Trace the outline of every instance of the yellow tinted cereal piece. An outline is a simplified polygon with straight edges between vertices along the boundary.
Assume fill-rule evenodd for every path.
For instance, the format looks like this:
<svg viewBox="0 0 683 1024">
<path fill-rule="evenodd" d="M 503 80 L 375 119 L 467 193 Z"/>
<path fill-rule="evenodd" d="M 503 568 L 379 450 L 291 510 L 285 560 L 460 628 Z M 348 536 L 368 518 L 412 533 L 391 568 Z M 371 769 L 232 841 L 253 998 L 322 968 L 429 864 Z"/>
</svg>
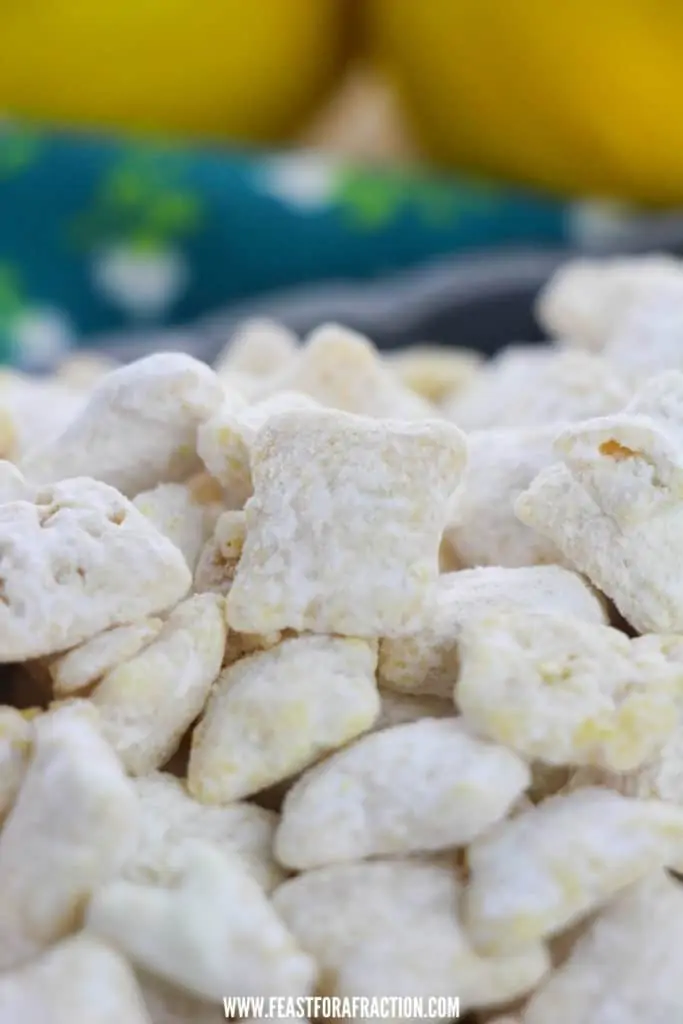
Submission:
<svg viewBox="0 0 683 1024">
<path fill-rule="evenodd" d="M 116 627 L 99 634 L 65 654 L 50 660 L 48 670 L 53 682 L 55 696 L 67 696 L 86 689 L 124 661 L 128 660 L 153 641 L 162 629 L 163 623 L 160 618 L 144 618 L 133 624 Z"/>
<path fill-rule="evenodd" d="M 472 844 L 468 851 L 470 881 L 465 894 L 465 921 L 474 945 L 487 955 L 521 949 L 529 943 L 559 933 L 649 873 L 670 863 L 683 837 L 683 810 L 661 802 L 629 799 L 606 789 L 587 787 L 568 794 L 551 797 L 538 806 L 496 826 Z"/>
<path fill-rule="evenodd" d="M 315 636 L 304 636 L 283 641 L 270 649 L 240 660 L 220 676 L 193 736 L 188 775 L 189 792 L 205 803 L 223 803 L 251 795 L 297 773 L 327 753 L 349 742 L 372 725 L 379 713 L 379 697 L 375 683 L 376 645 L 361 640 Z"/>
<path fill-rule="evenodd" d="M 511 747 L 523 757 L 558 766 L 587 764 L 619 771 L 634 770 L 658 752 L 678 724 L 683 665 L 667 659 L 664 637 L 661 644 L 651 644 L 658 637 L 631 640 L 616 629 L 580 621 L 565 614 L 500 612 L 482 620 L 465 630 L 460 642 L 461 667 L 455 699 L 467 722 L 480 734 Z"/>
<path fill-rule="evenodd" d="M 104 677 L 93 692 L 92 699 L 100 714 L 103 732 L 131 774 L 144 775 L 164 764 L 176 750 L 183 735 L 203 708 L 211 686 L 219 673 L 224 653 L 226 636 L 222 599 L 215 594 L 201 594 L 188 599 L 177 606 L 154 641 L 133 658 L 115 668 Z"/>
<path fill-rule="evenodd" d="M 464 629 L 477 620 L 494 612 L 516 609 L 534 611 L 563 612 L 581 619 L 598 623 L 605 622 L 605 611 L 601 601 L 577 574 L 556 565 L 522 568 L 485 567 L 443 574 L 437 582 L 435 607 L 430 619 L 421 631 L 405 637 L 383 640 L 380 645 L 379 678 L 381 684 L 396 691 L 430 694 L 451 700 L 459 669 L 459 640 Z"/>
</svg>

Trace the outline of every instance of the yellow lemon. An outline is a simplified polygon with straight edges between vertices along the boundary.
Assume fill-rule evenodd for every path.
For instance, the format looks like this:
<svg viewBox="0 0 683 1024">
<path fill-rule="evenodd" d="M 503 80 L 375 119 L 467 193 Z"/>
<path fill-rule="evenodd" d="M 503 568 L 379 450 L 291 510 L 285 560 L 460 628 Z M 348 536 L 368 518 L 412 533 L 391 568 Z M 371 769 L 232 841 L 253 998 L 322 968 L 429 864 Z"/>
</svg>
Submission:
<svg viewBox="0 0 683 1024">
<path fill-rule="evenodd" d="M 344 0 L 24 0 L 0 0 L 0 112 L 69 125 L 142 131 L 199 138 L 231 138 L 254 142 L 275 140 L 288 134 L 318 101 L 338 72 L 344 52 Z"/>
<path fill-rule="evenodd" d="M 683 120 L 678 112 L 683 95 L 683 5 L 675 0 L 372 0 L 367 0 L 369 43 L 396 82 L 414 126 L 433 155 L 446 164 L 560 192 L 631 199 L 651 203 L 683 202 Z"/>
</svg>

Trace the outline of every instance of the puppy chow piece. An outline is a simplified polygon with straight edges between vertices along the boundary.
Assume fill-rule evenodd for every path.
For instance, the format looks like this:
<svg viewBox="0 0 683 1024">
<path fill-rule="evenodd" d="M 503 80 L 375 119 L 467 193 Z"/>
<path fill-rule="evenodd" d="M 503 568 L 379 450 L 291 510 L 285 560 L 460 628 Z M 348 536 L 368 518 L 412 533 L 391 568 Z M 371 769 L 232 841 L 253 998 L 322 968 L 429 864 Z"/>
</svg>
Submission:
<svg viewBox="0 0 683 1024">
<path fill-rule="evenodd" d="M 683 888 L 663 872 L 655 872 L 627 890 L 601 913 L 584 935 L 579 938 L 567 962 L 547 977 L 532 996 L 522 1016 L 523 1024 L 625 1024 L 672 1024 L 683 1017 L 683 990 L 681 986 L 681 972 L 683 968 Z"/>
<path fill-rule="evenodd" d="M 227 622 L 237 632 L 268 633 L 282 628 L 365 637 L 404 635 L 419 629 L 431 614 L 439 568 L 438 555 L 450 499 L 458 484 L 465 457 L 465 438 L 447 422 L 405 423 L 378 421 L 334 411 L 286 412 L 272 418 L 258 434 L 251 453 L 255 493 L 246 506 L 247 536 L 233 584 L 227 597 Z"/>
<path fill-rule="evenodd" d="M 273 415 L 283 412 L 317 408 L 318 404 L 306 395 L 295 392 L 279 392 L 244 409 L 235 408 L 234 403 L 228 402 L 212 417 L 198 429 L 198 452 L 207 468 L 224 488 L 227 501 L 233 509 L 241 509 L 253 491 L 251 472 L 251 448 L 258 432 Z"/>
<path fill-rule="evenodd" d="M 632 639 L 615 629 L 582 621 L 565 614 L 498 612 L 466 629 L 460 640 L 460 672 L 455 699 L 468 725 L 481 735 L 510 747 L 523 757 L 557 766 L 587 764 L 623 772 L 637 768 L 658 752 L 677 727 L 683 687 L 683 664 L 668 659 L 666 637 Z"/>
<path fill-rule="evenodd" d="M 140 493 L 132 503 L 143 514 L 181 551 L 190 570 L 194 572 L 201 550 L 212 535 L 215 523 L 222 510 L 222 500 L 217 492 L 214 500 L 208 503 L 202 500 L 202 495 L 190 484 L 169 483 L 159 485 L 152 490 Z"/>
<path fill-rule="evenodd" d="M 498 1006 L 509 1003 L 509 995 L 532 990 L 548 969 L 548 954 L 541 943 L 507 956 L 454 960 L 453 943 L 430 948 L 415 934 L 398 952 L 378 946 L 360 947 L 339 972 L 338 990 L 343 997 L 363 996 L 371 998 L 381 998 L 390 986 L 404 996 L 415 996 L 428 1000 L 436 993 L 444 1001 L 441 1015 L 433 1010 L 433 1020 L 445 1022 L 452 1020 L 454 1009 L 448 1010 L 448 997 L 458 991 L 461 1017 L 477 1006 Z M 415 1024 L 424 1019 L 424 1010 L 416 1015 L 397 1016 L 397 1020 L 409 1024 Z M 374 1024 L 377 1018 L 371 1013 L 357 1018 L 367 1024 Z"/>
<path fill-rule="evenodd" d="M 252 376 L 257 379 L 266 378 L 287 367 L 295 357 L 299 346 L 299 340 L 296 334 L 282 324 L 263 318 L 254 318 L 244 322 L 229 340 L 215 361 L 214 366 L 218 376 L 230 380 L 233 374 Z"/>
<path fill-rule="evenodd" d="M 252 795 L 303 770 L 325 754 L 342 746 L 372 726 L 378 715 L 380 703 L 375 680 L 377 645 L 361 640 L 310 635 L 291 639 L 235 663 L 220 676 L 193 736 L 188 775 L 189 792 L 204 803 L 223 803 Z"/>
<path fill-rule="evenodd" d="M 117 873 L 130 855 L 138 839 L 139 809 L 136 795 L 121 766 L 93 723 L 93 714 L 87 706 L 76 703 L 50 712 L 34 720 L 34 750 L 25 779 L 0 835 L 0 969 L 7 970 L 37 955 L 41 950 L 77 929 L 90 894 L 103 882 Z"/>
<path fill-rule="evenodd" d="M 679 453 L 683 430 L 683 375 L 673 371 L 649 381 L 623 414 L 582 423 L 566 430 L 556 441 L 556 452 L 563 461 L 541 472 L 526 492 L 516 501 L 516 513 L 522 521 L 552 539 L 568 559 L 612 599 L 628 623 L 639 632 L 677 633 L 683 631 L 683 578 L 677 569 L 678 555 L 683 555 L 683 461 Z"/>
<path fill-rule="evenodd" d="M 301 951 L 261 889 L 237 859 L 202 841 L 186 841 L 183 845 L 184 868 L 181 878 L 170 888 L 142 885 L 118 879 L 102 887 L 89 903 L 86 928 L 121 950 L 133 964 L 203 999 L 220 1001 L 226 996 L 303 996 L 310 993 L 316 981 L 317 968 L 313 959 Z"/>
<path fill-rule="evenodd" d="M 147 1013 L 133 970 L 122 956 L 106 944 L 87 934 L 62 940 L 25 966 L 0 975 L 0 1019 L 7 1024 L 40 1024 L 43 1020 L 54 1024 L 123 1024 L 155 1024 Z"/>
<path fill-rule="evenodd" d="M 683 286 L 676 292 L 643 296 L 622 318 L 612 334 L 608 335 L 604 350 L 605 357 L 619 368 L 619 373 L 636 387 L 648 378 L 672 370 L 683 370 Z"/>
<path fill-rule="evenodd" d="M 115 627 L 95 636 L 64 654 L 50 660 L 47 667 L 52 681 L 55 696 L 64 697 L 85 690 L 119 665 L 134 656 L 157 637 L 163 626 L 161 618 L 144 618 L 133 624 Z"/>
<path fill-rule="evenodd" d="M 281 864 L 298 870 L 373 856 L 405 854 L 464 846 L 502 818 L 530 784 L 529 768 L 512 752 L 470 736 L 459 719 L 424 719 L 364 736 L 303 774 L 286 795 L 275 843 L 275 853 Z"/>
<path fill-rule="evenodd" d="M 214 537 L 224 557 L 228 560 L 240 560 L 246 534 L 246 517 L 244 512 L 228 510 L 222 513 L 218 518 L 215 525 Z"/>
<path fill-rule="evenodd" d="M 607 340 L 636 304 L 649 295 L 683 294 L 683 269 L 680 261 L 664 255 L 650 255 L 638 258 L 631 257 L 607 260 L 581 259 L 570 261 L 560 267 L 542 290 L 536 302 L 536 315 L 543 328 L 565 345 L 597 352 L 603 349 Z"/>
<path fill-rule="evenodd" d="M 123 869 L 124 877 L 133 882 L 169 886 L 180 876 L 182 866 L 181 847 L 185 840 L 204 840 L 217 846 L 229 854 L 238 856 L 250 873 L 264 890 L 269 891 L 283 880 L 284 872 L 275 862 L 272 851 L 278 816 L 273 812 L 249 803 L 234 803 L 218 806 L 210 806 L 200 803 L 191 796 L 183 782 L 165 772 L 155 772 L 132 781 L 141 806 L 141 826 L 139 843 Z"/>
<path fill-rule="evenodd" d="M 355 414 L 379 418 L 416 420 L 433 418 L 436 414 L 435 407 L 398 381 L 384 363 L 375 346 L 363 336 L 347 328 L 334 324 L 328 324 L 318 328 L 311 333 L 295 358 L 280 374 L 266 381 L 259 397 L 267 397 L 276 392 L 294 391 L 307 395 L 323 406 Z"/>
<path fill-rule="evenodd" d="M 558 436 L 554 448 L 575 477 L 601 507 L 608 510 L 622 527 L 644 523 L 658 513 L 674 510 L 680 499 L 683 462 L 679 454 L 683 436 L 683 374 L 671 371 L 648 380 L 622 414 L 587 421 L 568 428 Z"/>
<path fill-rule="evenodd" d="M 580 576 L 559 566 L 539 566 L 523 568 L 486 567 L 443 574 L 437 582 L 435 609 L 430 620 L 421 631 L 410 636 L 383 640 L 380 645 L 379 678 L 381 685 L 393 690 L 434 695 L 451 700 L 459 669 L 459 643 L 463 630 L 472 623 L 497 611 L 517 610 L 564 613 L 594 623 L 606 622 L 604 604 Z"/>
<path fill-rule="evenodd" d="M 61 434 L 31 452 L 21 464 L 28 479 L 45 484 L 73 477 L 88 476 L 109 484 L 130 497 L 164 482 L 180 482 L 200 467 L 196 449 L 197 427 L 217 410 L 224 400 L 224 389 L 214 372 L 208 366 L 183 353 L 156 353 L 107 374 L 93 390 L 85 407 Z"/>
<path fill-rule="evenodd" d="M 599 356 L 586 352 L 564 350 L 537 344 L 507 347 L 481 370 L 471 387 L 448 404 L 444 411 L 462 428 L 468 431 L 502 428 L 528 427 L 577 420 L 622 409 L 630 397 L 630 389 L 618 374 L 615 366 Z"/>
<path fill-rule="evenodd" d="M 155 640 L 134 657 L 116 667 L 101 680 L 90 697 L 100 713 L 103 732 L 131 775 L 144 775 L 165 764 L 177 748 L 184 734 L 203 708 L 212 684 L 219 674 L 225 648 L 226 632 L 222 599 L 215 594 L 200 594 L 183 601 L 169 616 Z"/>
<path fill-rule="evenodd" d="M 482 354 L 475 350 L 437 345 L 420 344 L 384 354 L 385 362 L 394 375 L 403 385 L 435 405 L 439 405 L 465 391 L 475 380 L 483 362 Z"/>
<path fill-rule="evenodd" d="M 69 480 L 37 491 L 35 502 L 19 501 L 0 506 L 0 578 L 3 584 L 0 605 L 0 662 L 21 661 L 63 651 L 111 627 L 133 622 L 166 609 L 182 598 L 190 586 L 190 575 L 180 552 L 119 493 L 107 485 L 88 479 Z"/>
<path fill-rule="evenodd" d="M 468 457 L 461 484 L 456 493 L 444 538 L 460 568 L 488 566 L 518 567 L 562 562 L 563 556 L 552 541 L 520 522 L 514 511 L 515 501 L 542 469 L 556 461 L 553 445 L 560 429 L 558 425 L 527 428 L 475 431 L 468 436 Z"/>
<path fill-rule="evenodd" d="M 458 917 L 461 888 L 454 864 L 445 858 L 399 858 L 325 867 L 308 872 L 284 883 L 274 894 L 274 907 L 305 950 L 316 959 L 321 971 L 319 986 L 323 992 L 343 996 L 380 997 L 387 994 L 425 998 L 458 994 L 463 1012 L 478 1006 L 505 1004 L 535 986 L 549 968 L 549 954 L 539 942 L 512 956 L 482 958 L 472 949 Z"/>
<path fill-rule="evenodd" d="M 0 371 L 0 456 L 13 462 L 21 461 L 32 451 L 45 443 L 45 439 L 61 434 L 74 419 L 79 416 L 88 399 L 87 394 L 53 378 L 40 378 L 5 368 Z"/>
<path fill-rule="evenodd" d="M 554 796 L 538 806 L 498 825 L 473 843 L 467 852 L 470 878 L 464 900 L 465 921 L 474 946 L 487 955 L 517 950 L 535 941 L 555 935 L 608 902 L 622 890 L 675 859 L 683 837 L 683 810 L 662 802 L 629 799 L 606 789 L 587 787 L 568 794 Z"/>
<path fill-rule="evenodd" d="M 573 789 L 588 785 L 599 785 L 606 786 L 628 796 L 644 799 L 660 799 L 683 807 L 683 701 L 680 690 L 677 696 L 677 718 L 674 730 L 645 763 L 630 771 L 616 771 L 587 766 L 575 770 L 566 783 L 566 788 Z M 638 642 L 643 645 L 654 644 L 657 648 L 661 645 L 668 659 L 682 663 L 683 641 L 681 637 L 661 637 L 653 635 L 641 638 Z M 683 862 L 683 855 L 673 866 L 679 869 Z"/>
</svg>

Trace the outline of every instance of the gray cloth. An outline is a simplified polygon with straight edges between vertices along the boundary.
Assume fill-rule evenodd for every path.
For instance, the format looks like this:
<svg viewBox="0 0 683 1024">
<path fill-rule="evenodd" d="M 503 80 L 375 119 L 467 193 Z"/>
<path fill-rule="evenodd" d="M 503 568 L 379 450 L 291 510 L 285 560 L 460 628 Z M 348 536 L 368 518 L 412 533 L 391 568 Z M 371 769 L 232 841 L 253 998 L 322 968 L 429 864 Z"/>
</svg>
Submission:
<svg viewBox="0 0 683 1024">
<path fill-rule="evenodd" d="M 654 250 L 683 254 L 683 223 L 680 218 L 652 218 L 632 226 L 630 235 L 587 240 L 582 249 L 549 251 L 523 250 L 487 252 L 457 259 L 442 260 L 374 282 L 359 284 L 341 282 L 295 288 L 284 293 L 270 294 L 220 312 L 186 328 L 163 333 L 146 333 L 97 339 L 97 345 L 119 359 L 132 359 L 159 348 L 183 348 L 210 363 L 241 323 L 251 317 L 267 317 L 278 320 L 302 336 L 323 322 L 337 321 L 368 335 L 382 349 L 420 342 L 467 346 L 489 354 L 512 342 L 542 340 L 542 332 L 534 317 L 533 306 L 536 294 L 556 268 L 573 256 L 592 255 L 638 254 Z"/>
</svg>

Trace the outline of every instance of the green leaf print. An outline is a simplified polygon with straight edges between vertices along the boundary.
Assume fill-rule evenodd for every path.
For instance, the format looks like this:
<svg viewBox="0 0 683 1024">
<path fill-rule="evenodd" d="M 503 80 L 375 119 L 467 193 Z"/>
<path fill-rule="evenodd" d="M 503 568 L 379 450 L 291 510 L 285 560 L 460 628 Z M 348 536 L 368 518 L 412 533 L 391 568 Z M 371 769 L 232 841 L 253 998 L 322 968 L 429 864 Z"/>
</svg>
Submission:
<svg viewBox="0 0 683 1024">
<path fill-rule="evenodd" d="M 380 172 L 344 168 L 338 173 L 333 191 L 333 200 L 356 226 L 369 230 L 383 228 L 410 209 L 428 227 L 451 226 L 464 216 L 480 215 L 495 210 L 501 201 L 500 193 L 495 188 L 479 184 L 464 188 L 424 178 L 412 173 L 398 173 L 384 174 Z"/>
<path fill-rule="evenodd" d="M 8 322 L 21 313 L 24 305 L 19 277 L 14 268 L 7 264 L 0 264 L 0 322 Z"/>
<path fill-rule="evenodd" d="M 41 140 L 38 134 L 27 129 L 6 128 L 0 130 L 0 181 L 7 180 L 21 173 L 38 160 L 41 150 Z"/>
<path fill-rule="evenodd" d="M 94 198 L 91 208 L 71 225 L 71 236 L 77 246 L 89 249 L 120 245 L 136 252 L 165 252 L 174 247 L 176 242 L 195 231 L 202 221 L 202 202 L 197 196 L 177 181 L 176 161 L 133 152 L 104 177 Z"/>
<path fill-rule="evenodd" d="M 22 292 L 21 284 L 18 272 L 9 264 L 0 264 L 0 364 L 16 363 L 17 353 L 17 343 L 14 328 L 16 322 L 24 310 L 26 305 Z"/>
</svg>

